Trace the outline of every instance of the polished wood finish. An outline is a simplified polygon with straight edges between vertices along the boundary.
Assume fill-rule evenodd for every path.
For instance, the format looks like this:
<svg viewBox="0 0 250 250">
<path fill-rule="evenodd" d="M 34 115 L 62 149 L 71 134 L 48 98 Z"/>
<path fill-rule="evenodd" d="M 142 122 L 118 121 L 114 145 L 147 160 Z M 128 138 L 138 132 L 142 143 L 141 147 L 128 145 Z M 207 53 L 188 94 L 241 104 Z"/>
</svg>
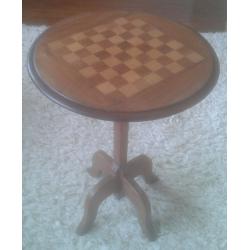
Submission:
<svg viewBox="0 0 250 250">
<path fill-rule="evenodd" d="M 155 182 L 158 180 L 157 176 L 152 173 L 152 160 L 145 155 L 141 155 L 127 162 L 128 127 L 127 123 L 118 122 L 114 124 L 114 159 L 113 159 L 103 151 L 98 151 L 94 154 L 92 167 L 88 171 L 91 176 L 96 177 L 103 177 L 87 197 L 85 203 L 84 215 L 77 229 L 77 233 L 80 235 L 86 234 L 91 228 L 96 217 L 98 209 L 103 200 L 114 194 L 115 196 L 120 198 L 124 196 L 128 198 L 133 204 L 137 212 L 138 220 L 143 232 L 148 239 L 153 240 L 157 238 L 153 227 L 150 204 L 146 195 L 144 192 L 134 180 L 135 177 L 142 175 L 146 183 L 150 184 Z"/>
<path fill-rule="evenodd" d="M 46 95 L 58 103 L 76 112 L 101 119 L 120 121 L 136 121 L 157 119 L 176 113 L 193 105 L 205 97 L 214 86 L 218 76 L 218 66 L 217 57 L 208 43 L 197 33 L 182 25 L 157 17 L 144 14 L 133 14 L 126 12 L 117 12 L 104 12 L 97 15 L 86 14 L 60 22 L 49 29 L 38 38 L 30 52 L 29 71 L 36 84 Z"/>
<path fill-rule="evenodd" d="M 71 0 L 42 0 L 38 1 L 34 0 L 23 0 L 23 23 L 35 25 L 42 24 L 51 25 L 61 20 L 69 17 L 87 12 L 91 12 L 101 10 L 129 10 L 130 12 L 143 11 L 147 13 L 169 18 L 175 21 L 178 21 L 186 24 L 200 31 L 224 31 L 226 28 L 226 14 L 227 4 L 226 0 L 125 0 L 127 1 L 119 0 Z"/>
</svg>

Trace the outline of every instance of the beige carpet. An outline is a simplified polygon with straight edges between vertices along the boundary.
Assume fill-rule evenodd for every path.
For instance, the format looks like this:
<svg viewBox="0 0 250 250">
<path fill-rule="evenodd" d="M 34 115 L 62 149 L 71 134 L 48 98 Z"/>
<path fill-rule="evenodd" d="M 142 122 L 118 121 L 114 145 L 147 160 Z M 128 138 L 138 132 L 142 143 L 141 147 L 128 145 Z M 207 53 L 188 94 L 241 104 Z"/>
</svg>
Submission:
<svg viewBox="0 0 250 250">
<path fill-rule="evenodd" d="M 159 236 L 155 242 L 149 242 L 142 235 L 133 207 L 127 199 L 117 200 L 113 197 L 105 201 L 100 208 L 93 230 L 85 236 L 79 238 L 75 233 L 75 229 L 83 213 L 83 201 L 90 189 L 97 180 L 88 176 L 86 169 L 91 165 L 91 157 L 96 150 L 102 149 L 111 154 L 112 150 L 112 123 L 80 116 L 60 107 L 49 100 L 39 92 L 31 82 L 26 69 L 27 52 L 32 42 L 45 27 L 23 26 L 23 211 L 23 250 L 64 250 L 97 249 L 108 250 L 133 249 L 208 250 L 226 249 L 226 33 L 203 34 L 215 49 L 220 60 L 221 72 L 218 84 L 210 95 L 202 102 L 190 109 L 169 118 L 147 122 L 131 123 L 129 138 L 129 159 L 143 153 L 153 158 L 155 172 L 160 178 L 159 182 L 151 186 L 146 185 L 139 177 L 138 181 L 146 192 L 152 205 L 152 213 L 154 224 Z"/>
</svg>

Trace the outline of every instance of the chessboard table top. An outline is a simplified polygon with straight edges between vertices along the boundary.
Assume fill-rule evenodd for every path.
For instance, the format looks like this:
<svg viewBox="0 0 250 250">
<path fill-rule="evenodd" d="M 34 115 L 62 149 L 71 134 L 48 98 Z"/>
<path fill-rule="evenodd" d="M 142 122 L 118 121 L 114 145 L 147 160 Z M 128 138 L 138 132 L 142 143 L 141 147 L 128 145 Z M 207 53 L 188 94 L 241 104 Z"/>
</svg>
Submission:
<svg viewBox="0 0 250 250">
<path fill-rule="evenodd" d="M 97 14 L 87 14 L 64 20 L 49 28 L 37 38 L 29 53 L 29 72 L 34 82 L 43 93 L 56 102 L 65 107 L 78 113 L 105 120 L 130 121 L 150 120 L 165 117 L 181 111 L 195 104 L 201 100 L 211 91 L 217 80 L 219 72 L 218 60 L 212 48 L 199 34 L 183 25 L 159 17 L 143 14 L 113 11 L 115 12 L 101 12 Z"/>
</svg>

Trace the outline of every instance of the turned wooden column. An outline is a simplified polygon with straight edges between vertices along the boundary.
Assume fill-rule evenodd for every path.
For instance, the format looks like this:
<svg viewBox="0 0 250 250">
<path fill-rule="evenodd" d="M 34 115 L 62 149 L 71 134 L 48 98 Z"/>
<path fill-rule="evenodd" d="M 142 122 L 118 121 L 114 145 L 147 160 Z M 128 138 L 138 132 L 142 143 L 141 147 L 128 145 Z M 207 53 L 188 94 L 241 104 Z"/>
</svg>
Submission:
<svg viewBox="0 0 250 250">
<path fill-rule="evenodd" d="M 114 159 L 118 166 L 122 169 L 126 166 L 127 162 L 127 158 L 128 140 L 128 136 L 129 124 L 126 122 L 114 122 L 114 150 L 113 148 L 114 154 Z"/>
<path fill-rule="evenodd" d="M 114 195 L 119 199 L 123 196 L 122 181 L 121 179 L 124 174 L 125 169 L 127 164 L 127 158 L 128 142 L 128 138 L 129 124 L 126 122 L 114 122 L 114 137 L 113 150 L 113 154 L 115 165 L 115 170 L 117 174 L 117 182 L 118 192 Z"/>
</svg>

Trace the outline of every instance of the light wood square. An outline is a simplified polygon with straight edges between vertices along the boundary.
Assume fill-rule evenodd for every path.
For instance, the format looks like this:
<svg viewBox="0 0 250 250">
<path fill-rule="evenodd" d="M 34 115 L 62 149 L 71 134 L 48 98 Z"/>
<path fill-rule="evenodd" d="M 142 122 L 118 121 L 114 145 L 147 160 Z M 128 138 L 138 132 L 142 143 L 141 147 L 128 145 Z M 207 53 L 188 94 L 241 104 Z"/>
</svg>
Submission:
<svg viewBox="0 0 250 250">
<path fill-rule="evenodd" d="M 133 28 L 135 29 L 130 30 L 130 33 L 136 36 L 138 36 L 144 33 L 144 31 L 142 31 L 142 30 L 138 28 Z"/>
<path fill-rule="evenodd" d="M 107 30 L 107 26 L 105 25 L 100 25 L 96 27 L 95 26 L 94 30 L 100 33 L 101 33 Z"/>
<path fill-rule="evenodd" d="M 128 81 L 130 83 L 131 83 L 139 79 L 140 77 L 137 73 L 131 70 L 122 75 L 122 77 Z"/>
<path fill-rule="evenodd" d="M 168 47 L 169 47 L 176 50 L 182 48 L 184 45 L 181 43 L 175 40 L 172 40 L 166 43 Z"/>
<path fill-rule="evenodd" d="M 159 37 L 163 35 L 164 35 L 164 33 L 157 29 L 153 29 L 148 32 L 150 36 L 151 35 L 153 37 Z"/>
<path fill-rule="evenodd" d="M 106 51 L 108 51 L 111 55 L 115 55 L 121 53 L 122 51 L 122 49 L 117 46 L 113 46 L 106 49 Z"/>
<path fill-rule="evenodd" d="M 143 20 L 137 19 L 136 19 L 132 21 L 132 24 L 138 27 L 141 27 L 145 25 L 146 24 Z"/>
<path fill-rule="evenodd" d="M 142 64 L 142 63 L 134 58 L 128 60 L 123 64 L 125 64 L 131 69 L 135 69 L 141 66 Z"/>
<path fill-rule="evenodd" d="M 79 69 L 79 73 L 83 76 L 87 78 L 94 76 L 97 72 L 91 67 L 86 67 L 84 68 L 80 70 Z"/>
<path fill-rule="evenodd" d="M 111 68 L 109 68 L 99 73 L 107 80 L 109 80 L 113 78 L 119 74 L 114 70 Z"/>
<path fill-rule="evenodd" d="M 151 82 L 149 82 L 144 79 L 139 79 L 139 80 L 134 83 L 133 83 L 136 88 L 140 91 L 141 91 L 153 85 L 149 83 Z"/>
<path fill-rule="evenodd" d="M 119 90 L 122 94 L 128 98 L 133 96 L 139 92 L 139 91 L 135 86 L 134 84 L 130 83 L 128 84 L 127 84 L 121 87 Z"/>
<path fill-rule="evenodd" d="M 113 67 L 121 63 L 122 62 L 115 57 L 109 57 L 103 60 L 103 61 L 107 66 L 112 67 Z"/>
<path fill-rule="evenodd" d="M 174 74 L 179 72 L 183 70 L 184 68 L 184 67 L 177 63 L 171 63 L 167 65 L 166 64 L 166 68 L 171 72 L 174 73 Z"/>
<path fill-rule="evenodd" d="M 83 39 L 87 36 L 82 32 L 77 32 L 79 33 L 76 33 L 71 36 L 74 40 L 78 41 Z"/>
<path fill-rule="evenodd" d="M 204 58 L 199 54 L 195 52 L 192 52 L 190 53 L 186 56 L 191 62 L 196 63 L 197 63 L 203 60 Z"/>
<path fill-rule="evenodd" d="M 125 33 L 127 30 L 125 29 L 121 26 L 114 26 L 112 29 L 112 31 L 118 35 Z"/>
<path fill-rule="evenodd" d="M 83 58 L 82 57 L 82 61 L 89 65 L 91 65 L 99 61 L 99 58 L 94 55 L 91 55 L 87 56 Z"/>
<path fill-rule="evenodd" d="M 83 47 L 80 43 L 76 42 L 74 43 L 73 43 L 69 45 L 67 45 L 67 47 L 70 51 L 75 52 L 82 49 Z"/>
<path fill-rule="evenodd" d="M 152 49 L 148 51 L 147 54 L 150 58 L 155 59 L 160 57 L 161 55 L 162 57 L 162 53 L 158 50 L 156 49 Z"/>
<path fill-rule="evenodd" d="M 128 54 L 133 57 L 135 57 L 141 54 L 143 52 L 141 50 L 135 47 L 133 47 L 131 48 L 126 51 L 127 53 Z"/>
<path fill-rule="evenodd" d="M 141 38 L 137 37 L 133 37 L 127 40 L 127 41 L 132 44 L 132 45 L 137 46 L 144 43 L 144 42 Z"/>
<path fill-rule="evenodd" d="M 54 50 L 55 49 L 59 49 L 63 47 L 63 43 L 60 41 L 55 41 L 53 42 L 52 42 L 48 44 L 49 48 L 50 48 Z"/>
<path fill-rule="evenodd" d="M 73 63 L 79 60 L 80 59 L 77 55 L 73 53 L 71 53 L 64 55 L 63 58 L 65 61 L 69 63 Z"/>
<path fill-rule="evenodd" d="M 150 86 L 144 79 L 140 79 L 134 83 L 133 84 L 138 91 L 139 92 Z"/>
<path fill-rule="evenodd" d="M 179 59 L 183 58 L 183 55 L 177 51 L 172 51 L 168 53 L 167 52 L 166 56 L 175 61 L 179 60 Z"/>
<path fill-rule="evenodd" d="M 128 20 L 122 17 L 117 19 L 114 21 L 114 22 L 119 25 L 123 25 L 128 23 Z"/>
<path fill-rule="evenodd" d="M 98 52 L 103 50 L 103 49 L 100 45 L 96 44 L 93 44 L 85 48 L 88 50 L 88 51 L 94 54 Z"/>
<path fill-rule="evenodd" d="M 148 69 L 152 71 L 156 71 L 160 69 L 161 67 L 162 69 L 162 64 L 161 64 L 154 60 L 153 60 L 145 64 L 145 65 Z"/>
<path fill-rule="evenodd" d="M 149 41 L 148 42 L 148 43 L 151 47 L 155 48 L 159 47 L 164 44 L 164 43 L 157 38 L 154 38 Z"/>
<path fill-rule="evenodd" d="M 102 34 L 97 34 L 91 37 L 90 38 L 91 40 L 97 43 L 106 39 Z"/>
<path fill-rule="evenodd" d="M 104 95 L 109 94 L 115 91 L 116 89 L 112 84 L 108 82 L 104 82 L 104 83 L 97 85 L 97 86 L 96 88 L 104 94 Z"/>
<path fill-rule="evenodd" d="M 125 40 L 121 37 L 122 36 L 116 35 L 108 39 L 112 42 L 112 43 L 117 44 L 121 43 Z"/>
<path fill-rule="evenodd" d="M 154 73 L 152 73 L 148 74 L 148 75 L 144 77 L 144 80 L 148 83 L 146 84 L 153 85 L 154 85 L 160 82 L 162 79 L 158 74 Z"/>
</svg>

